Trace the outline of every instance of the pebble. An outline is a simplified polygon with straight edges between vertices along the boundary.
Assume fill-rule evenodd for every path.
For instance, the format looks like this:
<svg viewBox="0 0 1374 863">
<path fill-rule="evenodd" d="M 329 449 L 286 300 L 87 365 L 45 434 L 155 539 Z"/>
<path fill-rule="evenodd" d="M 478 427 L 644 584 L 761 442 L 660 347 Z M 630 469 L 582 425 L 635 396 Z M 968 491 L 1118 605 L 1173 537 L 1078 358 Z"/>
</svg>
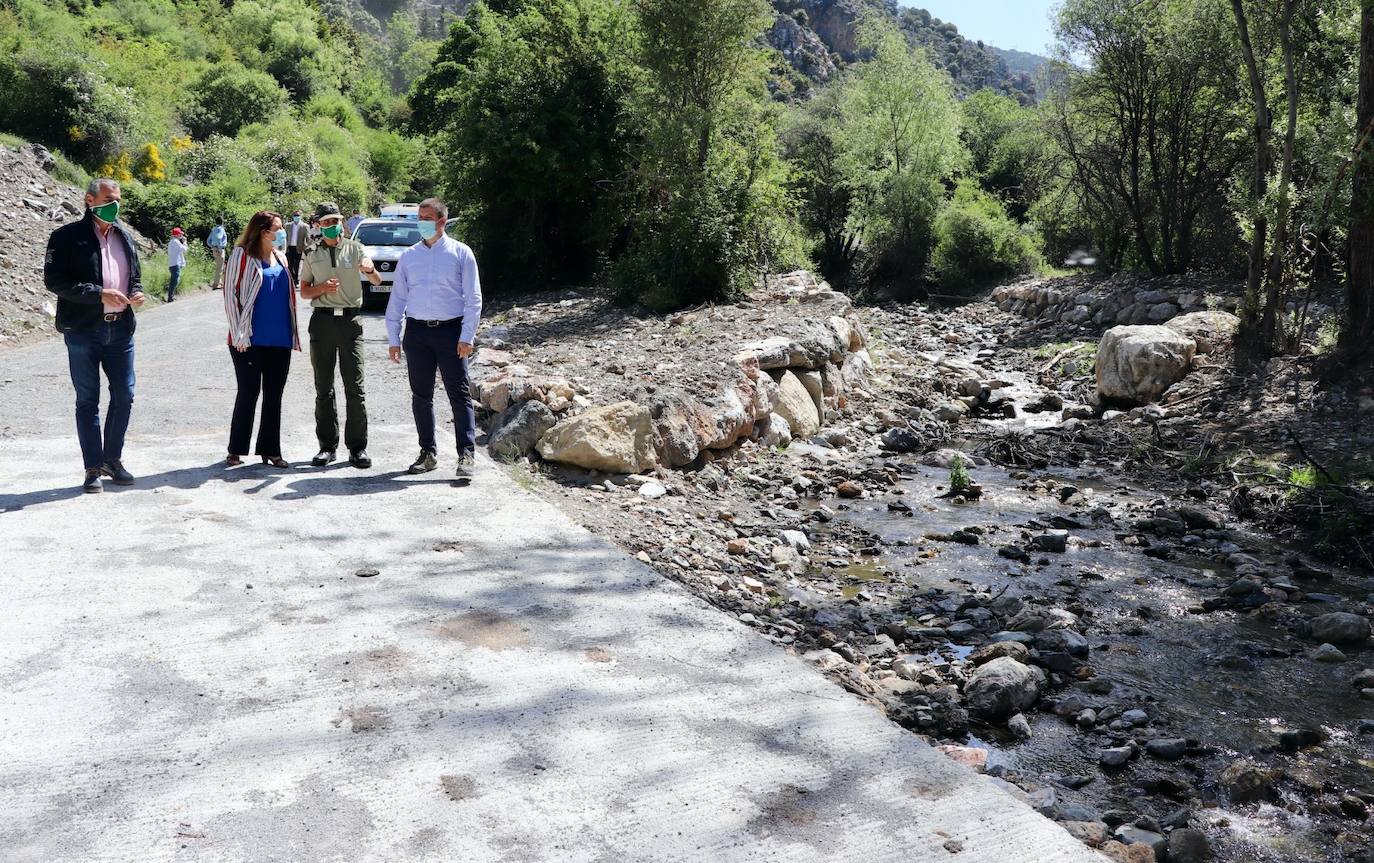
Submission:
<svg viewBox="0 0 1374 863">
<path fill-rule="evenodd" d="M 1329 643 L 1323 643 L 1312 652 L 1312 658 L 1318 662 L 1331 663 L 1342 663 L 1347 661 L 1348 657 L 1340 649 Z"/>
<path fill-rule="evenodd" d="M 1164 835 L 1132 825 L 1124 825 L 1117 828 L 1113 835 L 1119 841 L 1128 846 L 1138 844 L 1150 847 L 1155 853 L 1156 859 L 1162 859 L 1167 848 L 1167 839 Z"/>
<path fill-rule="evenodd" d="M 1007 724 L 1008 730 L 1014 739 L 1023 741 L 1029 739 L 1033 736 L 1031 727 L 1025 716 L 1021 713 L 1017 713 L 1008 720 Z"/>
<path fill-rule="evenodd" d="M 1099 763 L 1105 767 L 1120 767 L 1126 764 L 1135 754 L 1134 746 L 1127 746 L 1103 749 L 1099 754 Z"/>
<path fill-rule="evenodd" d="M 1180 738 L 1159 738 L 1146 743 L 1146 752 L 1153 757 L 1163 760 L 1178 760 L 1185 755 L 1187 748 L 1187 740 Z"/>
<path fill-rule="evenodd" d="M 641 485 L 638 492 L 640 496 L 648 499 L 655 500 L 663 497 L 668 493 L 667 488 L 659 482 L 650 481 Z"/>
<path fill-rule="evenodd" d="M 1169 835 L 1167 850 L 1168 863 L 1205 863 L 1213 857 L 1207 835 L 1200 830 L 1189 828 L 1178 828 Z"/>
</svg>

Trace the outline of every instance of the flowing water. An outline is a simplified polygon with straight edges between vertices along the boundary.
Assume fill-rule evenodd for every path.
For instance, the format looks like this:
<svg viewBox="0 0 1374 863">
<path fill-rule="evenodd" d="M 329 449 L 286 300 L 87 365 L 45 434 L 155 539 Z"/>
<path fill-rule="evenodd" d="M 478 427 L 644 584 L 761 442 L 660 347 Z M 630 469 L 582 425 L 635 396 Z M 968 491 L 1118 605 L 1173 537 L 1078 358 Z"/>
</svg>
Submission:
<svg viewBox="0 0 1374 863">
<path fill-rule="evenodd" d="M 904 460 L 900 499 L 910 512 L 889 509 L 890 498 L 832 503 L 841 519 L 883 539 L 882 555 L 827 575 L 841 581 L 843 598 L 905 608 L 913 596 L 933 587 L 959 592 L 1004 590 L 1059 607 L 1081 604 L 1093 669 L 1114 688 L 1098 702 L 1145 709 L 1162 734 L 1197 741 L 1183 761 L 1167 764 L 1143 756 L 1124 772 L 1107 774 L 1098 767 L 1098 750 L 1113 744 L 1107 735 L 1082 733 L 1070 721 L 1046 714 L 1032 715 L 1033 738 L 1014 744 L 1000 728 L 983 728 L 969 742 L 990 748 L 990 763 L 1030 778 L 1092 777 L 1092 782 L 1078 792 L 1056 789 L 1064 799 L 1160 817 L 1186 803 L 1207 826 L 1225 825 L 1217 859 L 1239 861 L 1339 860 L 1334 833 L 1359 827 L 1338 813 L 1313 812 L 1313 798 L 1336 799 L 1341 793 L 1374 791 L 1374 736 L 1358 734 L 1359 720 L 1374 717 L 1374 703 L 1359 699 L 1349 680 L 1362 665 L 1374 665 L 1374 650 L 1343 647 L 1350 662 L 1326 665 L 1309 658 L 1314 643 L 1295 638 L 1284 624 L 1261 615 L 1227 611 L 1196 613 L 1204 600 L 1218 596 L 1234 578 L 1223 557 L 1208 549 L 1159 561 L 1121 543 L 1140 506 L 1155 504 L 1161 496 L 1113 476 L 1073 469 L 1013 472 L 994 466 L 975 467 L 971 473 L 984 492 L 976 503 L 957 503 L 941 497 L 949 473 Z M 1243 754 L 1287 772 L 1275 804 L 1225 808 L 1215 786 L 1216 775 Z M 1048 566 L 1026 565 L 998 556 L 998 546 L 1022 542 L 1051 525 L 1056 516 L 1075 539 L 1064 554 L 1032 554 L 1035 562 L 1048 557 Z M 1306 617 L 1340 608 L 1344 600 L 1364 601 L 1370 588 L 1355 574 L 1337 572 L 1329 585 L 1300 585 L 1321 600 L 1288 607 Z M 1292 753 L 1277 750 L 1281 730 L 1320 728 L 1326 743 Z M 1142 790 L 1161 776 L 1178 778 L 1201 798 L 1176 802 Z M 1259 536 L 1239 536 L 1239 544 L 1280 561 L 1287 551 Z M 968 529 L 982 534 L 978 545 L 958 544 L 934 537 Z M 946 660 L 965 658 L 971 647 L 951 643 L 938 653 Z M 1080 490 L 1063 505 L 1058 493 L 1067 484 Z M 1117 518 L 1093 520 L 1099 507 Z"/>
</svg>

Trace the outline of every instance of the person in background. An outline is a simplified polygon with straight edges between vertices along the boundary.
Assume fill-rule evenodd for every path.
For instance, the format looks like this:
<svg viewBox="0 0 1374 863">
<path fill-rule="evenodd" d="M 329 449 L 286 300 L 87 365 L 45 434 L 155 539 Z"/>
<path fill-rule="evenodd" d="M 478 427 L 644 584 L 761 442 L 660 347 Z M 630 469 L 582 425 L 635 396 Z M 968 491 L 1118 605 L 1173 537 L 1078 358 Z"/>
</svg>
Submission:
<svg viewBox="0 0 1374 863">
<path fill-rule="evenodd" d="M 174 227 L 168 244 L 167 251 L 169 274 L 169 280 L 166 295 L 166 302 L 170 303 L 174 301 L 176 290 L 179 284 L 181 273 L 186 264 L 187 245 L 185 241 L 183 230 L 179 227 Z"/>
<path fill-rule="evenodd" d="M 359 209 L 354 209 L 353 214 L 347 221 L 346 226 L 347 236 L 351 238 L 355 236 L 358 225 L 362 222 L 364 218 Z"/>
<path fill-rule="evenodd" d="M 371 468 L 372 461 L 367 452 L 368 433 L 364 381 L 363 325 L 358 318 L 363 300 L 360 275 L 376 285 L 382 281 L 360 242 L 343 237 L 342 215 L 334 202 L 321 202 L 316 209 L 315 220 L 321 227 L 322 240 L 302 259 L 300 289 L 301 298 L 312 300 L 313 311 L 309 324 L 310 357 L 315 379 L 316 431 L 320 449 L 311 464 L 320 468 L 334 462 L 340 438 L 334 383 L 335 366 L 339 367 L 346 403 L 344 442 L 350 452 L 349 463 L 359 469 Z"/>
<path fill-rule="evenodd" d="M 301 350 L 295 315 L 295 287 L 285 255 L 277 248 L 285 234 L 279 214 L 260 210 L 249 221 L 228 259 L 224 301 L 229 327 L 228 341 L 238 387 L 232 418 L 226 466 L 239 466 L 248 450 L 258 398 L 263 398 L 255 453 L 266 463 L 282 469 L 291 467 L 281 456 L 281 421 L 282 399 L 288 377 L 292 351 Z"/>
<path fill-rule="evenodd" d="M 85 468 L 84 492 L 101 493 L 103 476 L 120 485 L 131 485 L 136 480 L 122 465 L 122 452 L 131 412 L 135 383 L 134 356 L 135 309 L 144 303 L 139 257 L 130 231 L 118 220 L 121 193 L 117 181 L 100 177 L 89 184 L 85 196 L 86 213 L 82 219 L 57 228 L 48 239 L 43 269 L 45 288 L 58 296 L 55 327 L 64 334 L 71 379 L 76 395 L 75 412 L 77 432 Z M 103 367 L 110 395 L 103 436 L 100 421 L 100 374 Z"/>
<path fill-rule="evenodd" d="M 298 210 L 293 212 L 290 224 L 286 226 L 285 249 L 291 277 L 293 282 L 298 282 L 300 261 L 309 241 L 309 226 L 302 221 L 302 213 Z"/>
<path fill-rule="evenodd" d="M 431 197 L 420 204 L 418 227 L 422 240 L 405 251 L 398 261 L 386 315 L 390 361 L 398 363 L 404 346 L 412 398 L 412 409 L 420 446 L 420 455 L 408 471 L 417 475 L 437 468 L 437 448 L 433 402 L 436 369 L 442 378 L 455 419 L 458 455 L 457 476 L 471 477 L 474 469 L 475 419 L 470 394 L 467 363 L 480 317 L 482 298 L 477 264 L 470 248 L 444 234 L 448 209 L 443 201 Z"/>
<path fill-rule="evenodd" d="M 224 226 L 224 218 L 220 217 L 210 232 L 207 239 L 207 245 L 211 251 L 215 265 L 214 273 L 211 284 L 213 290 L 220 290 L 223 285 L 223 280 L 226 250 L 227 246 L 227 232 Z"/>
</svg>

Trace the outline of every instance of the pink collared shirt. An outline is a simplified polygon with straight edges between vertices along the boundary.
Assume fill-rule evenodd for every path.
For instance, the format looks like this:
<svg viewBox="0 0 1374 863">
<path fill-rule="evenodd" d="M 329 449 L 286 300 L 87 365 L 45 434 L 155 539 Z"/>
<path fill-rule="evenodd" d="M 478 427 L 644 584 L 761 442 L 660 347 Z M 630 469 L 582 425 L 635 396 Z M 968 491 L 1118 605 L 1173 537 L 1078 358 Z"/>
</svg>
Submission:
<svg viewBox="0 0 1374 863">
<path fill-rule="evenodd" d="M 116 229 L 112 226 L 103 234 L 96 225 L 94 228 L 101 250 L 103 289 L 113 289 L 128 296 L 129 263 L 123 243 L 114 235 Z M 103 303 L 104 313 L 109 314 L 122 311 L 124 307 L 115 307 L 108 303 Z"/>
</svg>

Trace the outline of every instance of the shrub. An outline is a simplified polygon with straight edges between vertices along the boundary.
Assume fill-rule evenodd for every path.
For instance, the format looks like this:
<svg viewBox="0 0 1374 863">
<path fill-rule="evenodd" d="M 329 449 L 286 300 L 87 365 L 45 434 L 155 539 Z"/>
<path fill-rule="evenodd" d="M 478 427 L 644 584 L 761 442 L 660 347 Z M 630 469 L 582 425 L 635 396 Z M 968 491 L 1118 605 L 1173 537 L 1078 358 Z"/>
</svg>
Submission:
<svg viewBox="0 0 1374 863">
<path fill-rule="evenodd" d="M 967 180 L 960 183 L 953 198 L 937 218 L 935 224 L 936 245 L 932 258 L 932 267 L 936 278 L 945 289 L 958 293 L 966 293 L 1006 277 L 1031 271 L 1042 262 L 1036 241 L 1010 218 L 1001 202 Z"/>
<path fill-rule="evenodd" d="M 279 118 L 269 123 L 256 123 L 243 129 L 236 141 L 247 161 L 261 176 L 272 197 L 277 200 L 286 199 L 299 204 L 305 204 L 303 192 L 313 184 L 321 168 L 314 144 L 297 122 L 284 118 Z"/>
<path fill-rule="evenodd" d="M 286 102 L 286 93 L 268 74 L 247 69 L 235 62 L 211 67 L 191 85 L 189 98 L 182 110 L 182 119 L 195 138 L 206 138 L 216 133 L 232 137 L 248 124 L 269 121 L 281 111 Z"/>
<path fill-rule="evenodd" d="M 161 182 L 167 180 L 166 166 L 155 143 L 150 142 L 145 144 L 135 162 L 134 173 L 139 179 L 150 182 Z"/>
<path fill-rule="evenodd" d="M 303 116 L 308 119 L 323 118 L 330 120 L 353 134 L 358 134 L 364 131 L 365 123 L 358 109 L 348 98 L 337 92 L 315 95 L 302 109 Z"/>
<path fill-rule="evenodd" d="M 134 101 L 129 91 L 111 84 L 101 75 L 102 64 L 85 56 L 69 52 L 58 52 L 50 55 L 25 54 L 0 60 L 0 91 L 6 94 L 0 102 L 0 128 L 55 149 L 60 148 L 88 165 L 115 158 L 128 146 L 132 137 Z"/>
<path fill-rule="evenodd" d="M 625 254 L 611 267 L 611 285 L 620 302 L 637 302 L 656 312 L 700 303 L 729 301 L 750 288 L 754 262 L 750 258 L 750 245 L 741 239 L 737 215 L 742 205 L 713 184 L 704 183 L 662 207 L 644 211 L 637 215 L 636 228 L 640 233 Z"/>
</svg>

